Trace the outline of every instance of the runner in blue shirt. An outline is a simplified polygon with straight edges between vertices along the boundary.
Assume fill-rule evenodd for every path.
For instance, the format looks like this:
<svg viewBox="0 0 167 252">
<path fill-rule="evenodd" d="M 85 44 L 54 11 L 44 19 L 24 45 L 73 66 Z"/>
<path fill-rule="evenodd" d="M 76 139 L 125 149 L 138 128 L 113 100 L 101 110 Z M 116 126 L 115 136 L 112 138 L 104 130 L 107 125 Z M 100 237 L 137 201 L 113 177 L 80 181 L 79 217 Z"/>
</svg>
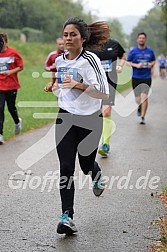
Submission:
<svg viewBox="0 0 167 252">
<path fill-rule="evenodd" d="M 163 80 L 166 76 L 166 71 L 167 61 L 164 55 L 162 54 L 161 54 L 158 61 L 159 65 L 160 76 Z"/>
<path fill-rule="evenodd" d="M 136 103 L 139 105 L 138 110 L 138 116 L 141 116 L 141 120 L 140 124 L 145 124 L 145 117 L 148 106 L 148 93 L 151 86 L 151 80 L 152 82 L 151 75 L 151 70 L 155 63 L 155 57 L 154 53 L 152 49 L 147 47 L 146 44 L 147 35 L 143 32 L 142 32 L 137 35 L 137 46 L 132 49 L 129 53 L 127 57 L 128 66 L 129 65 L 133 68 L 132 81 L 132 86 L 134 91 Z"/>
</svg>

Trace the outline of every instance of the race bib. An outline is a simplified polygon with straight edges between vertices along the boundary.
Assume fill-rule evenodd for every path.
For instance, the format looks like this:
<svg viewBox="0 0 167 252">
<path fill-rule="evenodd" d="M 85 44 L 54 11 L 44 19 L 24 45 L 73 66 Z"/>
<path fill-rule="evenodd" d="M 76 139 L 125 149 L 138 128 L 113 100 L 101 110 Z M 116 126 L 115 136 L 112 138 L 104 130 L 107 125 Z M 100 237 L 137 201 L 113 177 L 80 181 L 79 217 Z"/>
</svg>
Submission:
<svg viewBox="0 0 167 252">
<path fill-rule="evenodd" d="M 9 70 L 9 68 L 8 63 L 0 63 L 0 73 L 2 73 L 7 70 Z"/>
<path fill-rule="evenodd" d="M 77 68 L 71 68 L 63 67 L 59 67 L 58 69 L 57 76 L 58 80 L 58 84 L 62 84 L 63 80 L 68 77 L 69 77 L 77 81 L 78 81 L 78 72 Z"/>
<path fill-rule="evenodd" d="M 140 60 L 140 64 L 141 62 L 143 66 L 141 67 L 144 68 L 148 68 L 148 64 L 147 60 Z"/>
<path fill-rule="evenodd" d="M 103 68 L 105 72 L 111 72 L 112 70 L 112 60 L 102 60 L 101 63 Z"/>
</svg>

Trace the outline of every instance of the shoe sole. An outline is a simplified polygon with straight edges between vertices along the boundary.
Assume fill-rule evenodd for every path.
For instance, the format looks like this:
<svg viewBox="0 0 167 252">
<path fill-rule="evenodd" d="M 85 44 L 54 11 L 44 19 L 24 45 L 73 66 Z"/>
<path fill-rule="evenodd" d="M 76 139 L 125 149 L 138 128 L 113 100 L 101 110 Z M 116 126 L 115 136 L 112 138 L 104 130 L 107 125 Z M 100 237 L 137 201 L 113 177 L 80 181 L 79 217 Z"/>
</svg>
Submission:
<svg viewBox="0 0 167 252">
<path fill-rule="evenodd" d="M 19 130 L 15 132 L 14 130 L 14 133 L 16 135 L 20 134 L 20 133 L 22 129 L 22 120 L 23 119 L 19 118 L 19 121 L 21 125 L 20 126 Z"/>
<path fill-rule="evenodd" d="M 3 145 L 4 143 L 5 142 L 0 142 L 0 145 Z"/>
<path fill-rule="evenodd" d="M 104 189 L 101 189 L 93 188 L 93 192 L 96 197 L 98 197 L 103 193 Z"/>
<path fill-rule="evenodd" d="M 103 157 L 108 157 L 108 153 L 106 153 L 101 149 L 97 152 Z"/>
<path fill-rule="evenodd" d="M 57 232 L 58 234 L 62 234 L 71 235 L 77 232 L 77 230 L 75 231 L 70 228 L 70 227 L 63 224 L 59 223 L 57 228 Z"/>
<path fill-rule="evenodd" d="M 19 135 L 21 131 L 22 130 L 19 131 L 14 133 L 14 135 Z"/>
</svg>

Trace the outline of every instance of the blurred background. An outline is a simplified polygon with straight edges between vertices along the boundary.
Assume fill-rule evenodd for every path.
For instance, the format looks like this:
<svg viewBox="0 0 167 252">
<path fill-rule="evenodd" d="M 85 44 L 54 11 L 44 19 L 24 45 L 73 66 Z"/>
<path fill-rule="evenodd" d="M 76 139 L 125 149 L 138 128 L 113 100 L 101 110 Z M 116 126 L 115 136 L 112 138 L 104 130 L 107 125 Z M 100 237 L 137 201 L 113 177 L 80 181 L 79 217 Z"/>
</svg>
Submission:
<svg viewBox="0 0 167 252">
<path fill-rule="evenodd" d="M 19 107 L 19 113 L 23 120 L 23 128 L 22 132 L 26 132 L 42 126 L 53 121 L 52 114 L 56 112 L 57 108 L 53 107 L 39 105 L 34 108 L 32 105 L 28 106 L 28 103 L 24 107 L 22 102 L 26 101 L 31 103 L 35 101 L 41 102 L 55 101 L 56 97 L 51 93 L 44 93 L 44 86 L 51 80 L 51 74 L 47 79 L 44 75 L 44 63 L 48 54 L 52 51 L 56 50 L 56 46 L 55 42 L 58 37 L 62 36 L 62 30 L 64 22 L 71 16 L 78 16 L 82 18 L 88 23 L 100 20 L 107 20 L 111 29 L 111 37 L 119 41 L 127 53 L 136 43 L 136 36 L 138 32 L 146 32 L 148 38 L 147 43 L 154 51 L 157 57 L 161 54 L 167 55 L 167 0 L 159 0 L 155 1 L 151 0 L 140 1 L 136 0 L 128 0 L 124 1 L 120 0 L 60 0 L 0 0 L 0 32 L 7 32 L 9 37 L 8 45 L 18 50 L 24 61 L 24 70 L 19 73 L 19 79 L 21 86 L 17 98 L 17 103 Z M 118 93 L 132 86 L 131 85 L 131 69 L 125 66 L 123 71 L 119 76 Z M 6 140 L 13 137 L 13 122 L 6 108 L 5 119 L 4 136 Z M 34 112 L 46 114 L 46 118 L 38 119 L 34 118 Z"/>
</svg>

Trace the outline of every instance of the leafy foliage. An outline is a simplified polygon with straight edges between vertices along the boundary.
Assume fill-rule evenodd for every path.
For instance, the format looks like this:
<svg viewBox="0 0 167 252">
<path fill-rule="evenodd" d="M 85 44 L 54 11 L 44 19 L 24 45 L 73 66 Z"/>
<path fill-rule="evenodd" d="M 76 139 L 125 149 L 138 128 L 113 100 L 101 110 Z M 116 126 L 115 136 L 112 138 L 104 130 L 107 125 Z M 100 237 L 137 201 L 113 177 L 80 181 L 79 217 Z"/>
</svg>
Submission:
<svg viewBox="0 0 167 252">
<path fill-rule="evenodd" d="M 88 23 L 92 23 L 94 19 L 98 19 L 91 15 L 91 12 L 85 13 L 82 4 L 82 0 L 44 0 L 6 0 L 0 0 L 0 26 L 3 30 L 10 29 L 17 29 L 17 35 L 19 30 L 21 35 L 23 32 L 27 37 L 27 41 L 40 41 L 44 42 L 55 41 L 55 38 L 62 36 L 62 28 L 64 23 L 69 17 L 74 16 L 78 16 L 84 19 Z M 125 36 L 122 30 L 122 26 L 117 19 L 111 20 L 109 22 L 112 32 L 111 36 L 119 41 L 122 46 L 125 47 Z M 11 36 L 9 33 L 9 37 L 14 38 L 13 33 L 14 31 L 10 30 L 11 32 Z"/>
<path fill-rule="evenodd" d="M 166 42 L 165 46 L 164 51 L 167 51 L 167 0 L 155 0 L 155 4 L 161 7 L 162 11 L 161 17 L 163 22 L 164 22 L 166 31 L 165 32 L 165 38 Z"/>
<path fill-rule="evenodd" d="M 157 55 L 161 53 L 165 53 L 166 55 L 166 37 L 165 39 L 166 31 L 166 27 L 164 23 L 162 22 L 161 18 L 161 14 L 162 12 L 160 7 L 156 7 L 152 9 L 151 9 L 145 17 L 141 19 L 137 25 L 138 26 L 135 26 L 131 34 L 129 43 L 129 47 L 134 46 L 136 43 L 136 37 L 139 32 L 145 32 L 147 35 L 147 45 L 150 47 L 152 47 Z"/>
<path fill-rule="evenodd" d="M 122 26 L 118 19 L 116 19 L 114 18 L 113 20 L 109 21 L 109 25 L 111 30 L 111 37 L 114 39 L 118 40 L 118 41 L 121 45 L 122 47 L 126 48 L 125 35 L 123 31 Z"/>
<path fill-rule="evenodd" d="M 85 14 L 82 5 L 78 2 L 75 3 L 71 0 L 34 0 L 36 1 L 30 0 L 0 0 L 0 26 L 3 28 L 10 28 L 21 29 L 27 27 L 42 31 L 44 32 L 45 36 L 45 41 L 49 41 L 54 39 L 57 37 L 61 36 L 62 32 L 62 26 L 66 19 L 71 16 L 78 15 L 83 18 L 87 21 L 91 21 L 92 19 L 90 14 Z"/>
</svg>

